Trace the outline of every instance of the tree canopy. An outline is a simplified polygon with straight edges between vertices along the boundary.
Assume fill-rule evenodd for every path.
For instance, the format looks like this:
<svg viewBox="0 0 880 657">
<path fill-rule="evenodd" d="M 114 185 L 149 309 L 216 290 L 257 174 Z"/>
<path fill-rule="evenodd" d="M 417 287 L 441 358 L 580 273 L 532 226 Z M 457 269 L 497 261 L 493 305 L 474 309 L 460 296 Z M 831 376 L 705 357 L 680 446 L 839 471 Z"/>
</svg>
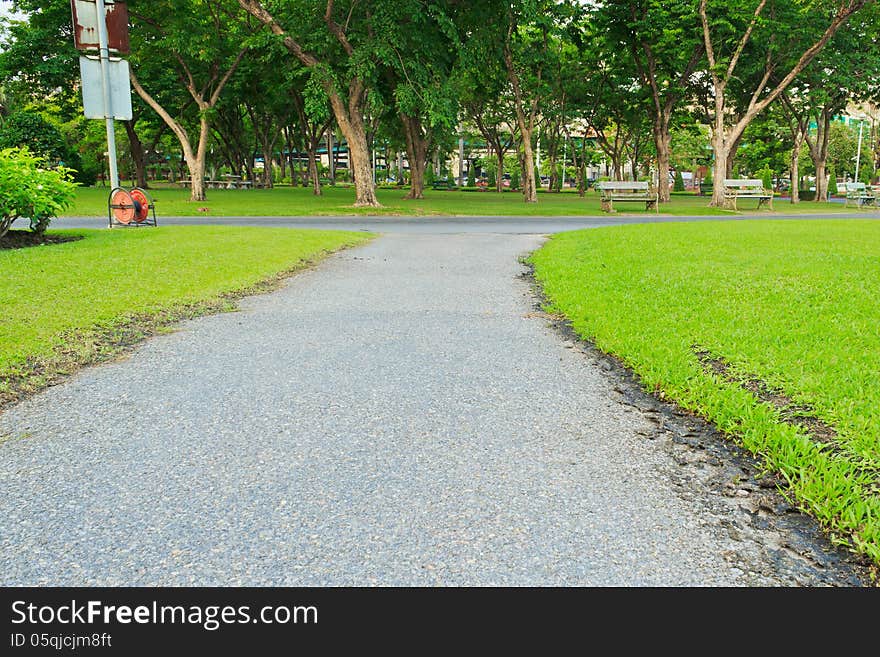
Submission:
<svg viewBox="0 0 880 657">
<path fill-rule="evenodd" d="M 714 166 L 715 203 L 723 202 L 723 178 L 766 170 L 797 177 L 801 151 L 807 153 L 820 198 L 829 157 L 840 168 L 840 129 L 830 125 L 850 107 L 880 102 L 880 14 L 873 0 L 736 0 L 487 0 L 483 3 L 453 0 L 302 0 L 129 0 L 135 114 L 120 142 L 123 164 L 146 185 L 148 175 L 184 176 L 192 181 L 193 199 L 204 199 L 206 174 L 225 170 L 270 187 L 280 182 L 311 184 L 319 194 L 322 181 L 353 183 L 359 205 L 376 205 L 377 165 L 398 184 L 409 182 L 408 196 L 419 199 L 427 180 L 446 169 L 447 159 L 465 157 L 458 169 L 467 180 L 493 169 L 499 192 L 514 170 L 525 202 L 537 202 L 544 172 L 548 191 L 558 190 L 570 169 L 583 193 L 588 174 L 651 179 L 658 183 L 662 202 L 670 198 L 676 171 Z M 62 141 L 76 167 L 94 167 L 94 156 L 79 152 L 97 132 L 82 118 L 78 68 L 68 0 L 15 0 L 12 5 L 28 17 L 4 26 L 0 38 L 0 118 L 16 125 L 25 110 L 48 121 L 39 139 Z M 875 125 L 862 150 L 870 175 L 877 175 L 878 134 Z"/>
</svg>

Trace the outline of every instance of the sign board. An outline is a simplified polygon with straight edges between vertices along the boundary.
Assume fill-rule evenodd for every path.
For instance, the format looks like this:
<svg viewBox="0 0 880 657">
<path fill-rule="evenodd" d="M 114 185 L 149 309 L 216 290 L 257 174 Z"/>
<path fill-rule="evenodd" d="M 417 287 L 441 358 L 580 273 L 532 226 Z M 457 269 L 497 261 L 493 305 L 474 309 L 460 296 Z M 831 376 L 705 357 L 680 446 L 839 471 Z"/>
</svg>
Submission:
<svg viewBox="0 0 880 657">
<path fill-rule="evenodd" d="M 120 59 L 110 59 L 108 63 L 109 75 L 111 116 L 106 116 L 104 110 L 101 62 L 98 57 L 80 56 L 80 65 L 84 111 L 86 118 L 97 119 L 114 118 L 118 120 L 132 120 L 131 94 L 128 61 Z"/>
<path fill-rule="evenodd" d="M 71 0 L 75 45 L 79 51 L 99 50 L 97 7 L 94 0 Z M 130 53 L 127 3 L 119 1 L 105 0 L 105 21 L 108 37 L 108 49 L 120 53 Z"/>
</svg>

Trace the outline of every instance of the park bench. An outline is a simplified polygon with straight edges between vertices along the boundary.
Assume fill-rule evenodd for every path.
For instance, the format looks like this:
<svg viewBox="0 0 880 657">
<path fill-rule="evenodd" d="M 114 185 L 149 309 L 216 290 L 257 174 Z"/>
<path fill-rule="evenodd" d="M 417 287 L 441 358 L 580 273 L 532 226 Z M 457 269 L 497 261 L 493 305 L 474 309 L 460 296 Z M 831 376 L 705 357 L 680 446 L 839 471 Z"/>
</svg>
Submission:
<svg viewBox="0 0 880 657">
<path fill-rule="evenodd" d="M 849 207 L 851 203 L 860 208 L 866 205 L 872 205 L 876 206 L 878 197 L 875 191 L 862 182 L 850 182 L 841 184 L 845 186 L 845 207 Z"/>
<path fill-rule="evenodd" d="M 656 190 L 651 187 L 647 181 L 599 181 L 597 184 L 600 194 L 601 207 L 603 211 L 614 212 L 613 202 L 644 202 L 646 210 L 653 209 L 658 211 L 658 195 Z"/>
<path fill-rule="evenodd" d="M 737 203 L 739 199 L 756 199 L 758 202 L 757 210 L 765 203 L 768 205 L 768 209 L 772 210 L 772 204 L 773 194 L 772 190 L 764 188 L 762 180 L 756 179 L 724 179 L 724 197 L 727 205 L 734 210 L 738 210 Z"/>
</svg>

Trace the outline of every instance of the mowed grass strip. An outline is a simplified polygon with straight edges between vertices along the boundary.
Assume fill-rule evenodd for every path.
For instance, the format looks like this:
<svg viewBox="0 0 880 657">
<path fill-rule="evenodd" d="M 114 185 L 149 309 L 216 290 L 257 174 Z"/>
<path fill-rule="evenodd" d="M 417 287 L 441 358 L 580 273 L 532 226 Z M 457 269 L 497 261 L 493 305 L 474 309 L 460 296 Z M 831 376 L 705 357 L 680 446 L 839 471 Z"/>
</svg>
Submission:
<svg viewBox="0 0 880 657">
<path fill-rule="evenodd" d="M 329 252 L 362 243 L 372 237 L 364 233 L 244 227 L 161 227 L 155 228 L 59 231 L 50 234 L 79 236 L 83 239 L 56 245 L 0 250 L 0 405 L 37 390 L 82 365 L 107 359 L 149 334 L 163 330 L 181 319 L 233 308 L 236 297 L 270 289 L 286 275 L 314 262 Z"/>
<path fill-rule="evenodd" d="M 833 539 L 880 563 L 880 277 L 880 220 L 817 220 L 633 225 L 558 234 L 532 256 L 535 272 L 552 309 L 567 316 L 579 335 L 621 359 L 639 375 L 645 387 L 714 422 L 786 479 L 786 494 L 819 520 Z M 768 401 L 760 389 L 772 391 L 778 402 Z"/>
<path fill-rule="evenodd" d="M 383 208 L 353 208 L 355 197 L 353 187 L 325 186 L 321 196 L 314 196 L 310 189 L 299 187 L 279 187 L 274 189 L 244 190 L 208 189 L 206 201 L 191 202 L 189 190 L 159 185 L 148 191 L 155 199 L 160 222 L 162 216 L 329 216 L 333 215 L 426 216 L 436 215 L 475 216 L 608 216 L 601 210 L 598 192 L 590 191 L 581 199 L 574 190 L 556 194 L 539 193 L 539 203 L 525 204 L 519 192 L 457 191 L 425 190 L 425 199 L 417 200 L 404 199 L 407 189 L 378 188 L 377 194 Z M 79 188 L 75 203 L 65 215 L 70 216 L 107 216 L 107 188 Z M 708 207 L 709 198 L 692 195 L 674 196 L 672 203 L 661 206 L 661 214 L 686 215 L 733 215 L 731 211 Z M 653 209 L 646 211 L 644 203 L 628 202 L 616 204 L 616 209 L 622 214 L 655 216 Z M 842 204 L 802 204 L 801 207 L 827 205 L 830 212 L 842 210 Z M 743 202 L 742 211 L 753 210 L 756 203 Z"/>
</svg>

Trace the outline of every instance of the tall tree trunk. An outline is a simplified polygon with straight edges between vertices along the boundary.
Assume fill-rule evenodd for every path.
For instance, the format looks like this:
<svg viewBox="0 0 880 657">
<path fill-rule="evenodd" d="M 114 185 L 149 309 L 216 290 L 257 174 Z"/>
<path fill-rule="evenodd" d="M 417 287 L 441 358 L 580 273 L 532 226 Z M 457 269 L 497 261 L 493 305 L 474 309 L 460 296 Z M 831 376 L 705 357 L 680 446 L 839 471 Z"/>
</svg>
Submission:
<svg viewBox="0 0 880 657">
<path fill-rule="evenodd" d="M 322 195 L 322 191 L 317 162 L 317 145 L 311 144 L 308 149 L 308 174 L 312 182 L 313 191 L 313 195 L 318 196 Z"/>
<path fill-rule="evenodd" d="M 827 159 L 820 159 L 814 163 L 816 180 L 815 185 L 815 201 L 820 202 L 824 202 L 828 201 L 828 194 L 829 184 L 827 170 Z"/>
<path fill-rule="evenodd" d="M 371 164 L 365 128 L 362 117 L 359 112 L 352 112 L 349 119 L 340 122 L 337 114 L 341 130 L 348 144 L 349 158 L 349 166 L 354 179 L 356 198 L 355 207 L 380 207 L 373 181 Z"/>
<path fill-rule="evenodd" d="M 657 159 L 658 183 L 658 198 L 661 203 L 669 202 L 671 198 L 669 181 L 670 177 L 671 139 L 668 123 L 661 120 L 655 120 L 654 127 L 654 136 Z"/>
<path fill-rule="evenodd" d="M 805 134 L 805 138 L 808 144 L 811 159 L 814 165 L 816 177 L 815 188 L 815 201 L 820 202 L 828 201 L 827 161 L 830 126 L 832 113 L 827 106 L 821 112 L 817 121 L 817 132 L 815 140 L 811 140 L 809 135 Z"/>
<path fill-rule="evenodd" d="M 410 189 L 404 198 L 411 199 L 423 199 L 423 194 L 428 151 L 430 147 L 429 140 L 423 133 L 421 121 L 419 117 L 409 117 L 401 114 L 400 119 L 403 126 L 406 145 L 407 156 L 410 166 Z"/>
<path fill-rule="evenodd" d="M 799 155 L 803 139 L 803 135 L 798 128 L 794 135 L 794 141 L 790 161 L 790 202 L 793 204 L 799 204 Z"/>
<path fill-rule="evenodd" d="M 714 156 L 713 167 L 713 184 L 712 199 L 710 205 L 718 207 L 725 207 L 726 203 L 724 181 L 728 173 L 729 144 L 725 141 L 725 132 L 723 122 L 723 114 L 717 114 L 715 124 L 712 131 L 711 142 Z"/>
<path fill-rule="evenodd" d="M 146 171 L 145 152 L 141 141 L 134 128 L 135 120 L 123 121 L 123 123 L 129 140 L 130 152 L 135 167 L 136 187 L 148 188 Z"/>
<path fill-rule="evenodd" d="M 495 153 L 496 155 L 497 170 L 496 187 L 496 191 L 500 193 L 503 192 L 504 157 L 504 152 L 500 149 L 496 149 Z"/>
<path fill-rule="evenodd" d="M 536 103 L 531 103 L 530 114 L 527 120 L 524 107 L 524 99 L 518 75 L 515 68 L 511 48 L 511 40 L 514 27 L 514 23 L 511 16 L 508 26 L 507 36 L 504 47 L 504 58 L 508 75 L 514 94 L 514 103 L 516 118 L 520 133 L 522 148 L 522 188 L 523 200 L 527 203 L 537 203 L 537 193 L 534 166 L 535 161 L 532 141 Z M 540 67 L 537 74 L 540 81 Z"/>
</svg>

